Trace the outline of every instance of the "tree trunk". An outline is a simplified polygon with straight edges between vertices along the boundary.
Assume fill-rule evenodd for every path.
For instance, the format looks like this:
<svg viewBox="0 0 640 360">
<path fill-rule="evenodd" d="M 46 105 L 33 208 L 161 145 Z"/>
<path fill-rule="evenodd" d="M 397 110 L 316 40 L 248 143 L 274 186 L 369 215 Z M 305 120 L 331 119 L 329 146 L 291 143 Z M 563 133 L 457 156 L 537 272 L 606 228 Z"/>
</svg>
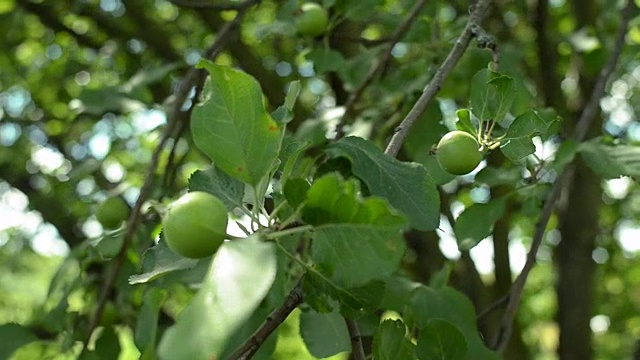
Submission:
<svg viewBox="0 0 640 360">
<path fill-rule="evenodd" d="M 582 162 L 578 162 L 575 171 L 575 176 L 568 195 L 568 201 L 560 223 L 561 241 L 556 250 L 556 259 L 558 271 L 557 291 L 558 303 L 557 319 L 560 329 L 560 335 L 558 352 L 560 360 L 589 360 L 593 357 L 590 323 L 593 305 L 593 280 L 595 269 L 595 263 L 592 258 L 592 253 L 598 228 L 598 211 L 600 203 L 601 191 L 599 181 Z"/>
</svg>

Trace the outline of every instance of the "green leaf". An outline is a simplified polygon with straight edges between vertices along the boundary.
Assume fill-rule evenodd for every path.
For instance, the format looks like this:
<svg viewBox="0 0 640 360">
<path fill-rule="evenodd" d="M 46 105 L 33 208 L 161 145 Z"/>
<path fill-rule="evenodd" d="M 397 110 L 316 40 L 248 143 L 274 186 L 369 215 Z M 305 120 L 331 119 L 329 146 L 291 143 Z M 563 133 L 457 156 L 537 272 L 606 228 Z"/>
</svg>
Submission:
<svg viewBox="0 0 640 360">
<path fill-rule="evenodd" d="M 282 173 L 279 180 L 284 184 L 295 172 L 295 177 L 304 177 L 307 175 L 304 167 L 301 168 L 300 163 L 301 165 L 300 157 L 308 147 L 310 143 L 307 141 L 299 141 L 289 137 L 285 137 L 283 140 L 283 145 L 279 157 L 281 164 L 281 169 Z"/>
<path fill-rule="evenodd" d="M 516 96 L 516 88 L 515 83 L 512 78 L 484 68 L 474 75 L 471 85 L 470 104 L 471 112 L 481 121 L 494 120 L 492 121 L 500 122 L 508 112 Z"/>
<path fill-rule="evenodd" d="M 543 120 L 535 111 L 531 110 L 516 117 L 508 129 L 504 139 L 501 140 L 501 150 L 506 157 L 513 161 L 517 161 L 535 152 L 535 147 L 532 141 L 533 137 L 542 135 L 546 133 L 556 120 Z"/>
<path fill-rule="evenodd" d="M 334 172 L 326 175 L 316 180 L 308 191 L 306 203 L 302 211 L 302 219 L 308 223 L 315 225 L 344 223 L 351 224 L 371 224 L 380 227 L 390 227 L 397 232 L 404 226 L 405 222 L 403 217 L 390 210 L 385 200 L 373 197 L 364 199 L 359 198 L 360 189 L 357 181 L 353 179 L 343 180 L 339 174 Z"/>
<path fill-rule="evenodd" d="M 303 287 L 305 298 L 305 302 L 311 306 L 316 312 L 331 312 L 335 307 L 335 301 L 339 303 L 340 312 L 344 315 L 351 318 L 356 317 L 363 309 L 374 310 L 379 304 L 385 291 L 385 284 L 380 281 L 374 281 L 359 287 L 349 289 L 334 282 L 314 267 L 307 267 L 307 272 L 304 278 Z"/>
<path fill-rule="evenodd" d="M 265 297 L 275 279 L 276 271 L 276 255 L 273 243 L 261 242 L 257 236 L 251 236 L 245 239 L 225 242 L 214 257 L 209 271 L 200 289 L 191 302 L 179 315 L 176 323 L 165 332 L 159 346 L 160 359 L 183 360 L 208 360 L 220 356 L 230 338 L 247 320 Z"/>
<path fill-rule="evenodd" d="M 320 265 L 327 275 L 338 284 L 348 287 L 360 286 L 372 280 L 381 279 L 392 274 L 397 268 L 406 248 L 400 233 L 397 228 L 387 228 L 371 225 L 349 224 L 332 224 L 318 227 L 311 248 L 312 259 Z"/>
<path fill-rule="evenodd" d="M 575 141 L 571 139 L 567 139 L 560 144 L 560 146 L 556 152 L 552 168 L 558 172 L 562 171 L 565 167 L 575 159 L 575 157 L 579 150 L 580 143 Z"/>
<path fill-rule="evenodd" d="M 434 319 L 421 329 L 417 342 L 416 351 L 419 359 L 463 360 L 467 358 L 467 343 L 464 336 L 454 325 L 447 321 L 438 319 Z"/>
<path fill-rule="evenodd" d="M 440 139 L 448 130 L 442 121 L 442 113 L 439 105 L 437 101 L 431 101 L 421 116 L 416 121 L 411 130 L 408 134 L 403 146 L 410 158 L 415 161 L 420 161 L 421 156 L 430 154 L 432 146 L 436 145 Z"/>
<path fill-rule="evenodd" d="M 352 20 L 361 21 L 368 20 L 372 14 L 374 14 L 378 7 L 376 6 L 383 5 L 384 1 L 382 0 L 362 0 L 358 1 L 340 0 L 336 0 L 334 7 L 346 17 Z"/>
<path fill-rule="evenodd" d="M 263 97 L 259 84 L 254 78 L 240 71 L 224 66 L 220 66 L 202 59 L 197 66 L 206 68 L 211 76 L 203 91 L 203 102 L 194 108 L 192 116 L 191 129 L 196 146 L 213 160 L 218 168 L 252 186 L 256 186 L 272 169 L 278 154 L 284 128 L 274 121 L 264 108 Z"/>
<path fill-rule="evenodd" d="M 27 329 L 17 324 L 9 323 L 7 324 L 0 325 L 0 359 L 9 359 L 11 355 L 19 348 L 27 344 L 38 340 L 38 338 Z"/>
<path fill-rule="evenodd" d="M 587 165 L 596 173 L 606 179 L 616 178 L 622 176 L 629 176 L 636 179 L 640 178 L 640 146 L 624 144 L 610 146 L 602 143 L 598 139 L 579 144 L 579 151 L 582 158 Z"/>
<path fill-rule="evenodd" d="M 81 102 L 80 110 L 85 113 L 92 115 L 101 115 L 107 112 L 126 113 L 145 109 L 145 105 L 139 101 L 131 99 L 121 92 L 119 88 L 115 86 L 107 86 L 99 88 L 83 88 L 83 89 L 78 98 Z"/>
<path fill-rule="evenodd" d="M 326 358 L 341 352 L 349 351 L 351 347 L 349 334 L 343 317 L 339 312 L 319 313 L 312 310 L 303 312 L 300 316 L 299 330 L 302 338 L 307 348 L 312 355 L 317 358 Z"/>
<path fill-rule="evenodd" d="M 405 223 L 402 217 L 392 212 L 384 200 L 377 198 L 358 199 L 358 183 L 354 180 L 343 181 L 337 173 L 330 173 L 316 180 L 307 193 L 307 200 L 302 210 L 303 219 L 310 224 L 319 225 L 315 229 L 315 237 L 311 247 L 311 257 L 333 281 L 344 287 L 357 287 L 375 279 L 380 279 L 391 274 L 396 268 L 405 250 L 405 244 L 400 233 Z"/>
<path fill-rule="evenodd" d="M 285 98 L 285 101 L 283 105 L 290 111 L 292 111 L 301 89 L 301 84 L 299 80 L 294 80 L 296 81 L 293 81 L 289 84 Z"/>
<path fill-rule="evenodd" d="M 455 123 L 456 129 L 467 132 L 472 134 L 475 138 L 477 134 L 477 130 L 471 121 L 471 118 L 469 109 L 464 108 L 456 111 L 456 119 Z"/>
<path fill-rule="evenodd" d="M 285 184 L 283 188 L 283 193 L 287 201 L 292 208 L 296 209 L 305 201 L 307 192 L 311 187 L 306 179 L 301 179 L 297 178 L 293 178 L 288 180 Z"/>
<path fill-rule="evenodd" d="M 373 344 L 373 357 L 377 360 L 410 360 L 416 358 L 413 354 L 414 346 L 405 336 L 406 330 L 405 324 L 399 320 L 386 320 L 381 323 L 374 337 Z"/>
<path fill-rule="evenodd" d="M 166 296 L 166 291 L 156 288 L 151 288 L 146 291 L 144 296 L 142 305 L 140 309 L 137 321 L 134 340 L 137 348 L 143 353 L 148 354 L 150 353 L 155 354 L 156 341 L 157 337 L 159 313 L 162 303 Z"/>
<path fill-rule="evenodd" d="M 173 62 L 165 65 L 143 68 L 138 71 L 125 83 L 121 87 L 121 91 L 124 93 L 131 93 L 142 87 L 159 82 L 167 78 L 168 74 L 184 65 L 180 62 Z"/>
<path fill-rule="evenodd" d="M 115 231 L 111 231 L 106 233 L 102 236 L 98 238 L 89 240 L 89 244 L 91 245 L 93 249 L 97 251 L 98 255 L 102 260 L 111 259 L 117 255 L 124 241 L 124 228 Z"/>
<path fill-rule="evenodd" d="M 475 177 L 475 181 L 478 183 L 482 183 L 490 187 L 505 185 L 511 187 L 513 187 L 522 181 L 522 169 L 516 166 L 501 168 L 487 166 L 481 170 Z"/>
<path fill-rule="evenodd" d="M 488 204 L 475 204 L 468 207 L 462 212 L 456 220 L 455 227 L 455 232 L 460 250 L 468 250 L 472 248 L 485 238 L 491 235 L 493 229 L 494 223 L 500 219 L 504 215 L 506 203 L 506 198 L 492 199 Z"/>
<path fill-rule="evenodd" d="M 398 230 L 392 228 L 386 229 L 369 225 L 343 224 L 324 225 L 316 229 L 315 238 L 311 246 L 311 256 L 315 262 L 319 264 L 336 283 L 349 287 L 360 286 L 372 280 L 385 278 L 395 272 L 405 251 L 405 246 Z"/>
<path fill-rule="evenodd" d="M 439 195 L 434 182 L 421 164 L 402 162 L 385 154 L 371 142 L 357 137 L 346 137 L 331 145 L 326 151 L 331 158 L 344 157 L 351 161 L 353 173 L 364 182 L 372 194 L 386 199 L 392 206 L 406 215 L 412 227 L 421 230 L 431 230 L 436 228 L 440 222 Z"/>
<path fill-rule="evenodd" d="M 496 122 L 501 122 L 508 112 L 517 94 L 517 89 L 516 84 L 511 77 L 493 72 L 493 78 L 488 83 L 490 86 L 495 88 L 495 108 L 493 116 L 493 120 Z"/>
<path fill-rule="evenodd" d="M 438 319 L 446 321 L 450 323 L 454 326 L 463 334 L 468 347 L 467 356 L 463 359 L 470 360 L 498 360 L 499 358 L 497 354 L 487 349 L 479 335 L 476 323 L 476 316 L 473 305 L 469 299 L 461 293 L 451 288 L 447 287 L 436 289 L 424 286 L 420 286 L 414 290 L 409 301 L 412 311 L 419 327 L 425 327 L 433 320 Z"/>
<path fill-rule="evenodd" d="M 242 202 L 244 196 L 245 186 L 243 183 L 216 168 L 215 166 L 212 166 L 205 170 L 199 170 L 193 173 L 189 180 L 189 191 L 202 191 L 207 192 L 219 198 L 225 205 L 228 211 L 244 206 Z"/>
<path fill-rule="evenodd" d="M 160 241 L 158 244 L 144 252 L 142 262 L 142 274 L 129 276 L 129 284 L 137 284 L 149 282 L 167 274 L 175 271 L 194 268 L 198 264 L 199 260 L 191 259 L 180 256 L 167 247 L 166 241 Z M 204 261 L 210 261 L 208 259 Z"/>
<path fill-rule="evenodd" d="M 294 115 L 292 111 L 298 96 L 301 88 L 300 82 L 301 81 L 297 80 L 290 83 L 285 98 L 285 102 L 276 109 L 271 115 L 275 121 L 281 124 L 286 124 L 293 120 Z"/>
<path fill-rule="evenodd" d="M 115 331 L 113 325 L 108 327 L 104 328 L 100 336 L 95 343 L 95 349 L 93 352 L 98 359 L 118 359 L 121 350 L 120 343 L 119 339 Z"/>
<path fill-rule="evenodd" d="M 307 59 L 313 62 L 315 72 L 319 75 L 328 72 L 336 71 L 342 68 L 345 64 L 345 60 L 343 56 L 338 52 L 329 48 L 322 47 L 314 49 L 306 55 Z"/>
<path fill-rule="evenodd" d="M 398 276 L 393 276 L 385 279 L 385 292 L 381 302 L 380 307 L 382 308 L 399 312 L 403 312 L 412 292 L 422 284 L 414 282 L 406 278 Z"/>
</svg>

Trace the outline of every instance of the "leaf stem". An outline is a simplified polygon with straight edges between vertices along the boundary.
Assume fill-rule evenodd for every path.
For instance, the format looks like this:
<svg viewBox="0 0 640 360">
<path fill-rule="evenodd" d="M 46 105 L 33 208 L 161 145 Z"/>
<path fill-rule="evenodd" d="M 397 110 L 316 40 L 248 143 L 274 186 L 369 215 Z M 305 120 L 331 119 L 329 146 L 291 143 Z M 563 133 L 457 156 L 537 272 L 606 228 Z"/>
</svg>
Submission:
<svg viewBox="0 0 640 360">
<path fill-rule="evenodd" d="M 305 226 L 301 226 L 293 228 L 277 231 L 269 233 L 265 235 L 265 238 L 270 240 L 275 239 L 286 236 L 313 230 L 314 227 L 311 225 L 303 225 Z"/>
</svg>

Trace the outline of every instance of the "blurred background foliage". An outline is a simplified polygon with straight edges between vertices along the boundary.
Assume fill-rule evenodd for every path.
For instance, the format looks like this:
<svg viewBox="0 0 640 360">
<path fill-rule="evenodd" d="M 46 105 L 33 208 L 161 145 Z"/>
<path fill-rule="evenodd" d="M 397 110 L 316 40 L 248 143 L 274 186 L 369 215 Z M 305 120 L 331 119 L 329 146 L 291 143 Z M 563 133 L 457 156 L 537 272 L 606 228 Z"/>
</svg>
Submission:
<svg viewBox="0 0 640 360">
<path fill-rule="evenodd" d="M 24 324 L 40 339 L 14 353 L 13 359 L 72 358 L 96 297 L 115 245 L 95 242 L 105 234 L 93 214 L 95 205 L 111 195 L 121 195 L 133 205 L 180 79 L 213 42 L 224 23 L 234 18 L 239 1 L 165 0 L 74 0 L 52 1 L 6 0 L 0 1 L 0 306 L 0 323 Z M 570 194 L 551 224 L 526 291 L 516 331 L 506 359 L 588 359 L 557 350 L 561 332 L 568 344 L 593 350 L 593 359 L 629 359 L 640 334 L 640 188 L 632 178 L 602 181 L 587 172 L 573 186 L 587 202 L 579 202 Z M 351 91 L 359 85 L 414 1 L 407 0 L 323 1 L 333 12 L 331 35 L 316 39 L 297 37 L 292 18 L 301 1 L 264 1 L 246 13 L 239 36 L 229 43 L 216 62 L 239 67 L 259 80 L 271 110 L 283 103 L 287 83 L 301 79 L 303 86 L 290 130 L 324 141 L 322 124 L 336 117 Z M 487 32 L 496 37 L 500 50 L 500 71 L 514 77 L 518 83 L 517 114 L 533 106 L 550 106 L 563 117 L 566 134 L 582 107 L 597 74 L 607 58 L 610 41 L 620 20 L 620 2 L 599 0 L 497 1 L 485 23 Z M 414 25 L 393 51 L 393 60 L 358 102 L 350 131 L 384 144 L 391 130 L 404 116 L 449 50 L 465 23 L 469 1 L 430 1 Z M 514 272 L 519 270 L 533 231 L 532 212 L 524 201 L 509 205 L 508 216 L 496 225 L 494 235 L 469 252 L 459 252 L 444 219 L 442 231 L 410 235 L 405 269 L 414 279 L 425 281 L 446 262 L 454 263 L 454 283 L 482 309 L 507 292 Z M 635 17 L 619 68 L 601 105 L 602 121 L 591 135 L 640 142 L 640 20 Z M 471 47 L 447 80 L 431 113 L 437 121 L 429 121 L 424 133 L 416 132 L 403 157 L 429 165 L 428 149 L 453 122 L 455 110 L 468 104 L 470 78 L 490 61 L 491 53 Z M 127 278 L 140 268 L 140 254 L 158 234 L 158 215 L 148 211 L 110 303 L 113 312 L 102 330 L 119 339 L 121 360 L 139 357 L 132 336 L 144 289 L 127 285 Z M 185 124 L 177 129 L 162 156 L 151 197 L 164 202 L 185 189 L 189 175 L 209 161 L 194 148 Z M 498 179 L 520 178 L 519 168 L 499 158 L 489 158 L 487 165 L 501 175 L 474 182 L 473 175 L 453 181 L 443 178 L 444 215 L 456 216 L 465 207 L 501 192 Z M 297 333 L 297 312 L 279 330 L 275 355 L 277 359 L 311 359 Z M 167 283 L 173 294 L 163 307 L 167 325 L 191 296 L 189 288 Z M 558 143 L 541 143 L 536 156 L 551 160 Z M 488 337 L 495 328 L 500 311 L 480 322 Z M 576 310 L 582 320 L 577 323 L 562 314 Z M 558 248 L 561 239 L 572 247 L 567 254 Z M 574 292 L 580 301 L 557 302 Z M 579 232 L 580 242 L 564 241 Z M 584 342 L 584 329 L 594 343 Z M 52 310 L 64 303 L 62 314 Z"/>
</svg>

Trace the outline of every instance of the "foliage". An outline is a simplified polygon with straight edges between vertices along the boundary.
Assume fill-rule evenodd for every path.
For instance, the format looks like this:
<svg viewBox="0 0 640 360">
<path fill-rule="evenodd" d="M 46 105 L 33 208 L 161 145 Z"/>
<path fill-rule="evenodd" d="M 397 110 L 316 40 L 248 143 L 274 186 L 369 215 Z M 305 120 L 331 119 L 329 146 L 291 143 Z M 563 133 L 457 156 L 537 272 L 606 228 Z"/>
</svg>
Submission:
<svg viewBox="0 0 640 360">
<path fill-rule="evenodd" d="M 0 358 L 129 359 L 347 358 L 404 359 L 545 359 L 568 351 L 556 335 L 575 336 L 561 318 L 566 288 L 552 286 L 554 280 L 594 284 L 575 309 L 588 309 L 580 322 L 593 335 L 595 358 L 629 358 L 638 334 L 640 303 L 633 289 L 640 277 L 633 263 L 639 248 L 628 240 L 638 229 L 639 128 L 633 114 L 639 103 L 637 7 L 627 6 L 635 17 L 625 42 L 613 41 L 622 18 L 618 4 L 587 1 L 574 13 L 573 2 L 497 3 L 485 15 L 482 0 L 470 12 L 465 2 L 423 1 L 321 1 L 321 31 L 299 29 L 301 0 L 206 2 L 194 0 L 146 0 L 131 2 L 86 1 L 56 2 L 9 1 L 0 6 L 0 29 L 7 39 L 0 47 L 0 170 L 0 218 L 23 218 L 22 223 L 0 223 L 0 347 Z M 188 192 L 206 192 L 220 200 L 215 212 L 229 211 L 226 239 L 208 258 L 185 258 L 168 248 L 162 228 L 163 208 Z M 456 177 L 438 166 L 437 144 L 446 133 L 458 130 L 471 141 L 474 152 L 452 151 L 453 157 L 471 156 L 478 170 Z M 122 198 L 130 219 L 118 229 L 103 228 L 94 211 L 98 204 Z M 526 262 L 510 250 L 531 248 L 540 265 L 522 273 L 527 284 L 522 295 L 512 280 Z M 397 157 L 383 150 L 413 115 L 417 114 Z M 596 81 L 618 45 L 624 45 L 616 72 Z M 578 134 L 590 107 L 599 110 L 586 138 Z M 479 271 L 486 260 L 487 243 L 494 250 L 493 272 Z M 501 343 L 495 340 L 514 322 L 514 334 Z M 204 224 L 217 214 L 202 212 L 193 218 Z M 583 217 L 594 220 L 576 230 L 569 225 Z M 573 240 L 578 245 L 567 257 L 561 248 Z M 591 99 L 600 84 L 609 84 L 604 95 Z M 64 256 L 40 255 L 58 245 Z M 438 94 L 424 104 L 427 84 Z M 481 48 L 468 47 L 471 37 Z"/>
</svg>

